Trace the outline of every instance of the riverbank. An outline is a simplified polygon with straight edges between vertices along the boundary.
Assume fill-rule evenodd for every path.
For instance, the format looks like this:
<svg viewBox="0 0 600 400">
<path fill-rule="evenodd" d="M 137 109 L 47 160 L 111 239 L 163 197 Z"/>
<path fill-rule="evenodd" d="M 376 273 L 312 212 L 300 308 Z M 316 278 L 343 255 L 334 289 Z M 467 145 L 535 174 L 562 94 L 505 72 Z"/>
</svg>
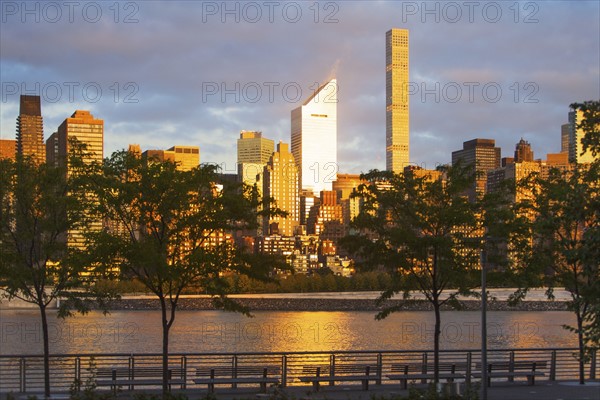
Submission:
<svg viewBox="0 0 600 400">
<path fill-rule="evenodd" d="M 396 307 L 400 310 L 411 311 L 429 311 L 433 309 L 430 303 L 424 300 L 389 300 L 379 306 L 375 300 L 369 299 L 304 298 L 235 298 L 236 301 L 253 311 L 377 311 L 389 307 Z M 566 302 L 553 301 L 530 301 L 522 302 L 515 306 L 510 306 L 507 301 L 497 300 L 488 302 L 488 310 L 493 311 L 567 311 Z M 153 310 L 160 309 L 160 305 L 157 299 L 143 298 L 128 298 L 111 302 L 108 307 L 112 310 Z M 210 310 L 215 308 L 209 298 L 183 298 L 179 300 L 178 309 L 183 310 Z M 481 303 L 477 300 L 462 300 L 460 310 L 471 311 L 479 310 Z M 449 306 L 444 306 L 442 310 L 455 310 Z"/>
<path fill-rule="evenodd" d="M 411 294 L 411 300 L 405 300 L 398 295 L 378 306 L 376 300 L 381 293 L 374 291 L 368 292 L 338 292 L 292 293 L 243 294 L 229 296 L 244 306 L 256 311 L 377 311 L 387 307 L 393 306 L 405 311 L 432 311 L 432 306 L 424 297 L 422 293 L 416 292 Z M 551 301 L 547 299 L 544 288 L 530 290 L 525 300 L 514 306 L 510 306 L 507 300 L 515 289 L 489 289 L 488 311 L 567 311 L 567 302 L 570 298 L 569 293 L 563 290 L 554 291 L 555 300 Z M 121 310 L 160 310 L 160 304 L 154 295 L 142 294 L 124 295 L 120 300 L 109 303 L 109 309 L 114 311 Z M 214 307 L 209 297 L 204 295 L 183 295 L 179 301 L 178 308 L 184 310 L 212 310 Z M 480 300 L 472 297 L 458 297 L 461 304 L 461 310 L 470 311 L 480 310 Z M 31 304 L 13 300 L 8 303 L 5 298 L 0 304 L 0 309 L 17 309 L 32 308 Z M 442 310 L 454 310 L 449 306 L 444 306 Z M 57 308 L 54 303 L 49 308 Z"/>
</svg>

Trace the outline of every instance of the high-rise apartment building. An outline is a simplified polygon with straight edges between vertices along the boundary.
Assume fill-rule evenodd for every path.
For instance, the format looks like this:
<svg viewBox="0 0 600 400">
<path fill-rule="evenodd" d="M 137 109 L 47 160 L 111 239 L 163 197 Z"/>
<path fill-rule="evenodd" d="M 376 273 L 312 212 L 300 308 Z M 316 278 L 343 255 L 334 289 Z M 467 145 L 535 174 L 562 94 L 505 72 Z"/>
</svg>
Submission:
<svg viewBox="0 0 600 400">
<path fill-rule="evenodd" d="M 183 146 L 179 145 L 171 147 L 167 150 L 146 150 L 141 156 L 149 160 L 154 160 L 163 162 L 166 161 L 170 161 L 177 164 L 177 169 L 184 171 L 188 171 L 198 166 L 200 162 L 200 151 L 198 146 Z"/>
<path fill-rule="evenodd" d="M 88 111 L 80 110 L 76 110 L 70 118 L 65 119 L 56 132 L 49 137 L 46 143 L 46 152 L 48 159 L 48 163 L 55 165 L 62 163 L 66 163 L 71 150 L 69 141 L 76 138 L 78 142 L 85 145 L 85 157 L 83 161 L 88 163 L 95 162 L 101 163 L 104 157 L 103 150 L 103 139 L 104 121 L 101 119 L 97 119 Z M 84 241 L 83 232 L 79 230 L 70 230 L 67 235 L 67 245 L 82 248 L 84 247 Z M 102 229 L 103 225 L 101 220 L 90 222 L 88 229 L 94 231 L 98 231 Z M 67 165 L 67 174 L 69 169 Z"/>
<path fill-rule="evenodd" d="M 580 109 L 576 111 L 570 111 L 568 115 L 569 117 L 569 158 L 570 162 L 578 164 L 591 163 L 599 156 L 594 157 L 589 149 L 584 154 L 582 140 L 585 134 L 582 129 L 576 126 L 582 122 L 584 115 Z"/>
<path fill-rule="evenodd" d="M 409 164 L 410 155 L 409 150 L 409 98 L 408 94 L 409 74 L 409 31 L 405 29 L 391 29 L 386 34 L 386 170 L 401 174 L 405 166 Z"/>
<path fill-rule="evenodd" d="M 291 111 L 291 148 L 298 167 L 300 190 L 312 190 L 316 195 L 323 190 L 331 190 L 333 182 L 336 178 L 338 165 L 337 159 L 337 83 L 335 77 L 317 89 L 310 98 L 301 106 Z"/>
<path fill-rule="evenodd" d="M 81 110 L 76 110 L 70 118 L 65 119 L 56 132 L 51 135 L 46 142 L 46 155 L 49 163 L 54 164 L 66 161 L 69 153 L 69 140 L 73 138 L 85 145 L 86 162 L 102 162 L 104 154 L 103 151 L 103 135 L 104 121 L 101 119 L 96 119 L 89 111 Z"/>
<path fill-rule="evenodd" d="M 284 236 L 292 236 L 299 223 L 299 200 L 298 171 L 294 157 L 289 150 L 289 145 L 281 142 L 277 146 L 277 150 L 272 155 L 264 170 L 263 190 L 264 196 L 272 198 L 275 202 L 276 207 L 288 213 L 287 217 L 277 216 L 273 216 L 270 218 L 265 218 L 263 230 L 266 234 L 273 230 L 273 224 L 277 224 L 278 228 L 278 233 Z"/>
<path fill-rule="evenodd" d="M 44 163 L 46 160 L 43 132 L 43 121 L 41 113 L 41 105 L 40 96 L 28 95 L 20 95 L 20 112 L 17 118 L 17 134 L 16 132 L 17 145 L 16 152 L 20 155 L 30 157 L 35 162 L 39 164 Z"/>
<path fill-rule="evenodd" d="M 469 198 L 474 200 L 477 196 L 485 194 L 487 181 L 487 172 L 500 168 L 501 158 L 501 149 L 495 146 L 495 140 L 491 139 L 485 139 L 477 138 L 463 143 L 463 149 L 452 152 L 452 165 L 456 165 L 457 163 L 461 162 L 463 166 L 470 166 L 474 168 L 475 178 L 474 186 L 469 191 Z"/>
</svg>

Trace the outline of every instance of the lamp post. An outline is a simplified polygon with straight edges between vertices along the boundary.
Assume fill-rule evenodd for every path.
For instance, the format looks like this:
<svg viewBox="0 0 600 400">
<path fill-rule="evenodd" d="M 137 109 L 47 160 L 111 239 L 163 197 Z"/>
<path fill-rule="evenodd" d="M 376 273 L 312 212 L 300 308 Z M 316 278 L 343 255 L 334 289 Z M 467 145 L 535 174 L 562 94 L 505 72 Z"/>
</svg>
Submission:
<svg viewBox="0 0 600 400">
<path fill-rule="evenodd" d="M 486 257 L 485 250 L 482 250 L 481 255 L 481 374 L 482 378 L 481 395 L 481 400 L 487 400 L 487 383 L 488 379 L 487 360 L 487 318 L 486 314 L 487 306 L 486 271 Z"/>
</svg>

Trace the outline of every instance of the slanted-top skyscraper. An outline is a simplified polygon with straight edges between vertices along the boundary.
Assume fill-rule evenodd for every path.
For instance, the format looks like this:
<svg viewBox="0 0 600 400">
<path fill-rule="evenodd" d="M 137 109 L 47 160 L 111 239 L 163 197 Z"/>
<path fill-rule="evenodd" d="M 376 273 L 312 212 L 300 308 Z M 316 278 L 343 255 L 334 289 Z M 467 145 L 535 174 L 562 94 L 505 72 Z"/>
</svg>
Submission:
<svg viewBox="0 0 600 400">
<path fill-rule="evenodd" d="M 17 119 L 17 134 L 16 132 L 17 146 L 16 151 L 19 155 L 31 157 L 36 163 L 40 164 L 46 162 L 46 153 L 43 135 L 43 121 L 41 113 L 41 105 L 40 96 L 28 95 L 20 95 L 20 113 Z"/>
<path fill-rule="evenodd" d="M 386 34 L 386 169 L 400 174 L 409 163 L 409 98 L 408 94 L 409 72 L 409 31 L 405 29 L 391 29 Z"/>
<path fill-rule="evenodd" d="M 312 190 L 316 195 L 324 190 L 332 190 L 332 182 L 336 179 L 338 166 L 337 161 L 337 81 L 333 78 L 323 85 L 301 106 L 291 111 L 291 148 L 299 173 L 299 189 Z"/>
</svg>

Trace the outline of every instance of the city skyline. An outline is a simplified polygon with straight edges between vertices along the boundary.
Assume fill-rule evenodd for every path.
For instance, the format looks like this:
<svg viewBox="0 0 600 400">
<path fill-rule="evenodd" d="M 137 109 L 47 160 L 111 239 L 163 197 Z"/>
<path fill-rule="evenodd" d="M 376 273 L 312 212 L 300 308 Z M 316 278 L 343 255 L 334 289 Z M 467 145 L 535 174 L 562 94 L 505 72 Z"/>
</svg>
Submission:
<svg viewBox="0 0 600 400">
<path fill-rule="evenodd" d="M 14 138 L 19 95 L 40 86 L 46 138 L 74 109 L 88 110 L 106 121 L 106 155 L 136 142 L 148 149 L 166 149 L 174 144 L 199 145 L 203 162 L 223 164 L 227 173 L 236 173 L 235 143 L 241 130 L 257 130 L 275 141 L 291 142 L 289 114 L 332 75 L 338 78 L 338 150 L 339 172 L 356 174 L 374 168 L 385 169 L 385 32 L 394 27 L 411 30 L 411 94 L 411 162 L 430 168 L 450 161 L 450 154 L 465 141 L 475 138 L 494 138 L 505 156 L 511 154 L 520 137 L 530 142 L 538 157 L 559 152 L 561 125 L 568 122 L 569 103 L 598 98 L 600 90 L 598 20 L 600 9 L 596 2 L 514 3 L 500 3 L 502 17 L 495 22 L 488 2 L 479 6 L 471 18 L 465 8 L 457 20 L 442 3 L 432 3 L 433 14 L 421 9 L 421 3 L 400 2 L 319 3 L 318 10 L 302 3 L 302 18 L 294 23 L 278 9 L 271 24 L 264 13 L 261 21 L 251 22 L 241 2 L 239 17 L 215 14 L 195 3 L 175 2 L 167 11 L 157 2 L 121 3 L 119 18 L 106 6 L 100 24 L 83 20 L 80 8 L 70 23 L 67 11 L 56 23 L 40 9 L 39 22 L 32 16 L 4 13 L 1 28 L 2 102 L 0 136 L 4 139 Z M 501 87 L 503 96 L 496 102 L 490 101 L 494 88 Z M 452 103 L 457 87 L 462 89 L 462 99 Z M 482 87 L 488 83 L 488 99 L 482 99 Z M 262 89 L 262 96 L 253 103 L 256 87 Z M 94 89 L 103 90 L 99 100 L 94 99 Z M 91 29 L 100 34 L 91 39 L 86 33 Z M 474 102 L 468 102 L 469 89 L 473 87 Z M 242 57 L 243 68 L 233 61 Z M 293 89 L 300 88 L 303 96 L 297 96 Z M 58 98 L 52 90 L 63 89 Z M 286 98 L 281 94 L 284 87 L 288 88 Z M 124 9 L 125 3 L 138 6 Z M 150 54 L 165 54 L 158 59 Z"/>
</svg>

